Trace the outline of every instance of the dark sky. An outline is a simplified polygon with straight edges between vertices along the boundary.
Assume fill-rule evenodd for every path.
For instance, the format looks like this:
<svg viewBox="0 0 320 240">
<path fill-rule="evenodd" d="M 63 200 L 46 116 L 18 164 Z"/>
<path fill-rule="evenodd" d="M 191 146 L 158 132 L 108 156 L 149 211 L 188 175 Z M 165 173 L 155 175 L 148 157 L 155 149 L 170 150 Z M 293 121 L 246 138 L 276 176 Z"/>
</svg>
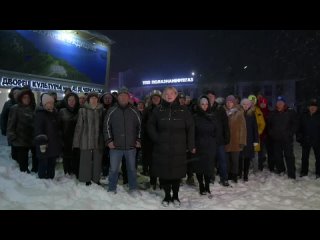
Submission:
<svg viewBox="0 0 320 240">
<path fill-rule="evenodd" d="M 104 30 L 103 33 L 116 42 L 112 47 L 111 58 L 111 72 L 123 71 L 132 68 L 139 72 L 141 75 L 151 77 L 162 77 L 187 76 L 193 71 L 198 71 L 211 65 L 215 58 L 212 53 L 212 45 L 215 31 L 191 30 Z"/>
<path fill-rule="evenodd" d="M 210 81 L 219 78 L 223 80 L 228 78 L 234 81 L 243 80 L 265 80 L 287 78 L 296 75 L 301 76 L 307 72 L 312 76 L 316 76 L 314 70 L 320 68 L 318 59 L 320 46 L 320 31 L 311 30 L 230 30 L 99 30 L 104 34 L 116 42 L 111 48 L 111 74 L 131 69 L 138 73 L 141 79 L 152 79 L 190 76 L 192 70 L 198 74 L 202 74 Z M 306 69 L 309 65 L 310 70 Z"/>
</svg>

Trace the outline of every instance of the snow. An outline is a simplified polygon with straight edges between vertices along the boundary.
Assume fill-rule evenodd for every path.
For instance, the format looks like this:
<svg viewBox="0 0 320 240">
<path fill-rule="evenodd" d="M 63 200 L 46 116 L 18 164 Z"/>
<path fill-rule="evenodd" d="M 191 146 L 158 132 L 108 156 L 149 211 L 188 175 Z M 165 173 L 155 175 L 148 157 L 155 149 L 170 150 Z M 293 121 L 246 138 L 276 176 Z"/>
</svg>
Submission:
<svg viewBox="0 0 320 240">
<path fill-rule="evenodd" d="M 117 194 L 107 192 L 105 184 L 101 186 L 94 184 L 86 187 L 84 183 L 80 183 L 73 177 L 64 175 L 61 162 L 57 164 L 55 179 L 51 180 L 38 179 L 36 174 L 31 174 L 21 173 L 16 162 L 9 157 L 10 153 L 10 149 L 6 144 L 5 140 L 1 139 L 0 144 L 0 209 L 28 209 L 33 210 L 44 209 L 57 210 L 55 209 L 86 210 L 96 209 L 111 210 L 133 209 L 146 210 L 151 210 L 155 209 L 164 210 L 187 210 L 191 209 L 206 210 L 216 209 L 225 210 L 237 209 L 241 210 L 270 209 L 320 209 L 320 179 L 315 180 L 314 165 L 314 157 L 312 151 L 310 158 L 310 167 L 309 176 L 301 178 L 298 177 L 296 181 L 288 179 L 286 175 L 281 176 L 271 173 L 267 170 L 256 174 L 251 173 L 249 176 L 249 182 L 243 182 L 241 179 L 237 184 L 231 183 L 233 187 L 226 188 L 216 183 L 211 185 L 212 199 L 199 195 L 197 186 L 191 187 L 184 184 L 180 189 L 179 196 L 182 204 L 180 208 L 176 208 L 171 204 L 166 208 L 160 204 L 164 196 L 163 190 L 140 190 L 142 195 L 134 197 L 129 194 L 127 188 L 119 184 Z M 297 175 L 299 177 L 301 153 L 301 148 L 296 144 L 295 149 Z M 139 175 L 139 182 L 146 181 L 146 178 Z"/>
</svg>

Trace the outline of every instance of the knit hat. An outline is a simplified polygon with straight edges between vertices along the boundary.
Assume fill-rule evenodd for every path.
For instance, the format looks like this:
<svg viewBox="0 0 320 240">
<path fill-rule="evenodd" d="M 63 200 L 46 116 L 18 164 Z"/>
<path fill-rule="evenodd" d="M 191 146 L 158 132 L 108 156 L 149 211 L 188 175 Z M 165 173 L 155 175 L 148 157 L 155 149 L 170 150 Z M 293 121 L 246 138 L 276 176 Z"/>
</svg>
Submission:
<svg viewBox="0 0 320 240">
<path fill-rule="evenodd" d="M 229 95 L 226 99 L 226 102 L 230 101 L 234 103 L 235 105 L 236 103 L 236 99 L 233 95 Z"/>
<path fill-rule="evenodd" d="M 205 103 L 207 103 L 207 105 L 209 101 L 208 100 L 206 97 L 202 97 L 200 100 L 200 104 Z"/>
<path fill-rule="evenodd" d="M 250 100 L 246 98 L 245 98 L 241 100 L 241 105 L 245 104 L 249 104 L 249 108 L 252 107 L 253 102 Z"/>
<path fill-rule="evenodd" d="M 220 105 L 226 104 L 225 103 L 225 99 L 223 97 L 219 97 L 214 101 L 216 102 Z"/>
<path fill-rule="evenodd" d="M 277 98 L 277 102 L 280 101 L 284 102 L 285 103 L 286 103 L 285 98 L 282 96 L 278 96 Z"/>
<path fill-rule="evenodd" d="M 254 95 L 249 95 L 248 98 L 251 102 L 252 100 L 252 102 L 255 106 L 257 102 L 257 97 Z"/>
<path fill-rule="evenodd" d="M 150 97 L 157 96 L 159 96 L 161 98 L 162 93 L 160 93 L 162 92 L 158 90 L 154 90 L 150 93 Z"/>
<path fill-rule="evenodd" d="M 130 96 L 129 92 L 127 88 L 124 87 L 122 88 L 118 91 L 118 96 L 121 94 L 125 93 L 126 94 L 130 97 Z"/>
<path fill-rule="evenodd" d="M 267 105 L 268 105 L 268 100 L 266 98 L 262 97 L 258 99 L 258 103 L 259 105 L 263 103 Z"/>
<path fill-rule="evenodd" d="M 46 93 L 42 95 L 41 101 L 43 108 L 48 102 L 52 101 L 50 102 L 54 103 L 54 98 L 50 95 Z"/>
</svg>

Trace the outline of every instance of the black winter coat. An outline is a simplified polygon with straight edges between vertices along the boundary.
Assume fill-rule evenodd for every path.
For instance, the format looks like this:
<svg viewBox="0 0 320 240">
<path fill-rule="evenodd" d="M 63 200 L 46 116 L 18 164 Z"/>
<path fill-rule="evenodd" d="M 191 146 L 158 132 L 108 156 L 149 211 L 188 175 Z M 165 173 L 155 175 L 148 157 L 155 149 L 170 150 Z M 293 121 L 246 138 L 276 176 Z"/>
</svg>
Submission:
<svg viewBox="0 0 320 240">
<path fill-rule="evenodd" d="M 252 159 L 254 156 L 254 147 L 253 143 L 259 143 L 259 136 L 257 123 L 255 113 L 252 109 L 249 109 L 248 111 L 244 113 L 244 114 L 246 120 L 247 138 L 247 144 L 244 148 L 242 152 L 242 156 L 245 158 L 247 158 Z"/>
<path fill-rule="evenodd" d="M 42 134 L 47 136 L 48 138 L 48 146 L 47 150 L 45 154 L 45 157 L 49 158 L 56 157 L 60 156 L 62 151 L 62 140 L 60 134 L 59 127 L 60 129 L 59 123 L 58 114 L 55 110 L 52 112 L 47 111 L 42 107 L 40 107 L 36 109 L 35 120 L 35 137 Z"/>
<path fill-rule="evenodd" d="M 213 118 L 216 119 L 217 128 L 216 137 L 217 142 L 218 146 L 225 145 L 229 144 L 230 140 L 230 130 L 228 121 L 228 117 L 225 110 L 223 106 L 219 106 L 218 103 L 215 102 L 211 108 L 210 107 L 210 111 L 213 115 Z"/>
<path fill-rule="evenodd" d="M 293 142 L 293 137 L 297 130 L 298 126 L 298 118 L 294 110 L 286 108 L 285 110 L 281 112 L 276 110 L 272 111 L 270 114 L 268 120 L 267 118 L 268 133 L 271 139 L 271 140 L 276 141 Z"/>
<path fill-rule="evenodd" d="M 62 108 L 59 113 L 59 123 L 62 137 L 63 145 L 64 150 L 72 150 L 74 133 L 78 118 L 78 113 L 77 109 L 63 108 Z"/>
<path fill-rule="evenodd" d="M 177 102 L 169 103 L 163 100 L 160 106 L 154 110 L 152 115 L 147 124 L 148 133 L 154 144 L 153 149 L 153 153 L 151 175 L 165 179 L 177 179 L 185 177 L 187 168 L 186 152 L 187 150 L 191 151 L 195 147 L 194 140 L 194 122 L 191 114 L 186 107 L 180 106 Z"/>
<path fill-rule="evenodd" d="M 319 146 L 320 144 L 320 112 L 318 111 L 312 115 L 311 116 L 309 112 L 302 113 L 301 118 L 300 116 L 299 126 L 297 134 L 297 141 L 301 143 L 302 146 L 311 146 L 311 145 L 315 146 L 315 145 Z"/>
<path fill-rule="evenodd" d="M 108 143 L 112 141 L 117 149 L 128 150 L 136 147 L 136 141 L 141 141 L 141 122 L 140 113 L 135 108 L 130 105 L 124 108 L 119 106 L 120 105 L 116 105 L 109 109 L 107 115 L 104 120 L 103 131 L 105 142 Z"/>
<path fill-rule="evenodd" d="M 201 173 L 211 177 L 214 171 L 216 150 L 217 146 L 217 126 L 216 121 L 213 117 L 212 112 L 211 114 L 204 112 L 200 109 L 194 116 L 195 128 L 195 140 L 197 161 L 192 162 L 192 166 L 195 173 Z"/>
<path fill-rule="evenodd" d="M 15 100 L 11 99 L 7 101 L 6 101 L 3 107 L 1 114 L 1 122 L 0 120 L 1 127 L 1 131 L 2 135 L 6 136 L 7 129 L 7 125 L 9 116 L 10 108 L 14 105 L 16 104 Z"/>
</svg>

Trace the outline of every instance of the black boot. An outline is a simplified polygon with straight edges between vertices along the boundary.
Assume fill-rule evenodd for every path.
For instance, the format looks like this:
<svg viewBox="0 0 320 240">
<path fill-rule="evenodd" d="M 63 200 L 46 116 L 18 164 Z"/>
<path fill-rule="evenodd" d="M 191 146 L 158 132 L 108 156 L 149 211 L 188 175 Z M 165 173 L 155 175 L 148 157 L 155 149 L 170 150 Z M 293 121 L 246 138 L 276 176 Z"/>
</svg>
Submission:
<svg viewBox="0 0 320 240">
<path fill-rule="evenodd" d="M 205 181 L 205 189 L 206 193 L 211 194 L 210 187 L 210 180 L 213 178 L 209 176 L 206 176 L 204 177 Z"/>
<path fill-rule="evenodd" d="M 250 163 L 250 159 L 246 158 L 244 160 L 244 174 L 243 179 L 244 181 L 248 181 L 248 175 Z"/>
<path fill-rule="evenodd" d="M 226 187 L 230 186 L 230 185 L 227 180 L 222 180 L 219 182 L 222 186 Z"/>
<path fill-rule="evenodd" d="M 162 202 L 162 205 L 166 207 L 167 205 L 168 207 L 170 200 L 171 202 L 172 197 L 171 196 L 171 188 L 170 184 L 163 184 L 162 186 L 165 192 L 165 197 Z"/>
<path fill-rule="evenodd" d="M 233 182 L 237 183 L 238 182 L 238 178 L 237 174 L 232 174 L 232 178 Z"/>
<path fill-rule="evenodd" d="M 201 195 L 206 195 L 205 187 L 203 183 L 199 183 L 200 196 Z"/>
<path fill-rule="evenodd" d="M 172 184 L 172 193 L 173 191 L 172 201 L 177 200 L 179 203 L 180 201 L 178 195 L 179 190 L 180 186 L 180 180 L 176 180 L 178 181 L 174 181 Z"/>
</svg>

